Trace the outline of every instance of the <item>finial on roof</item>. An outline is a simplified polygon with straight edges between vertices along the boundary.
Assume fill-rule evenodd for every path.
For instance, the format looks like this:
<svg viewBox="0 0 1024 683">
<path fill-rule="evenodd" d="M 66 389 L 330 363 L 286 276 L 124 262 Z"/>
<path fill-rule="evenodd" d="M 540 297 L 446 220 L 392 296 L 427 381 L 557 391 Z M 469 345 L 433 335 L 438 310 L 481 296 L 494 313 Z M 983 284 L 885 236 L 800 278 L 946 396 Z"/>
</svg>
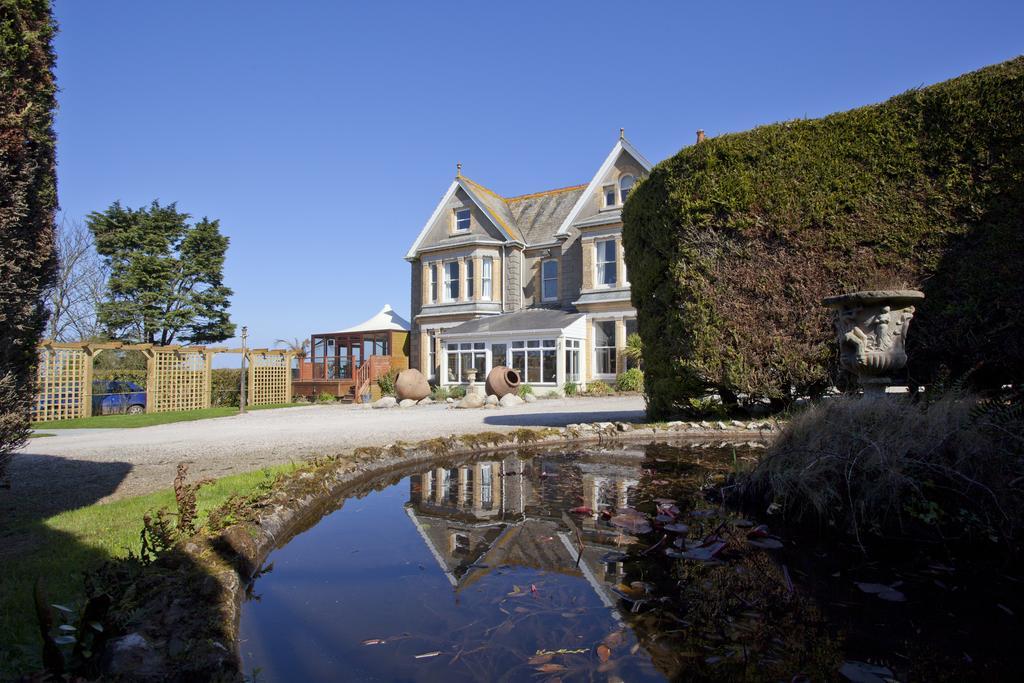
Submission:
<svg viewBox="0 0 1024 683">
<path fill-rule="evenodd" d="M 703 129 L 696 130 L 696 139 L 697 143 L 704 142 L 706 138 L 705 133 Z"/>
<path fill-rule="evenodd" d="M 624 139 L 624 128 L 622 127 L 620 127 L 620 140 L 623 139 Z"/>
<path fill-rule="evenodd" d="M 461 172 L 462 166 L 461 162 L 457 162 L 457 177 L 461 177 Z"/>
</svg>

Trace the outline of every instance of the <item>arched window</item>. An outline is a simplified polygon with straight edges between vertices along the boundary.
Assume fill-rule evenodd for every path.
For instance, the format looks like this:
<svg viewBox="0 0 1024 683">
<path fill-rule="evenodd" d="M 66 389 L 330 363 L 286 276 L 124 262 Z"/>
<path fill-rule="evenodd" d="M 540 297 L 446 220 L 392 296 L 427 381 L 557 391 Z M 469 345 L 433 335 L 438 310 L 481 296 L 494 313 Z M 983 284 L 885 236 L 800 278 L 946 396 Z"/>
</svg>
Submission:
<svg viewBox="0 0 1024 683">
<path fill-rule="evenodd" d="M 634 176 L 630 175 L 623 175 L 619 181 L 620 197 L 620 203 L 625 203 L 626 200 L 631 189 L 634 184 L 635 180 Z"/>
</svg>

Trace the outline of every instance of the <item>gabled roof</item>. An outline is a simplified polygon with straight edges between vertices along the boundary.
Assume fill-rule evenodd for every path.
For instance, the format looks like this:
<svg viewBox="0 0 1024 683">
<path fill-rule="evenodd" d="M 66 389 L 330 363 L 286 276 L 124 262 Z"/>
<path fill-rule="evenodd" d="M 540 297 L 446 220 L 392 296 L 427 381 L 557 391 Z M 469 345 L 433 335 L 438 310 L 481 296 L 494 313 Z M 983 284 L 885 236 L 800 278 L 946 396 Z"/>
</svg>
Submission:
<svg viewBox="0 0 1024 683">
<path fill-rule="evenodd" d="M 557 236 L 568 234 L 569 229 L 591 195 L 596 192 L 601 181 L 622 154 L 628 153 L 648 172 L 653 165 L 624 137 L 620 138 L 590 183 L 513 197 L 506 198 L 461 174 L 457 175 L 407 253 L 406 259 L 414 259 L 427 234 L 457 190 L 461 188 L 473 202 L 490 220 L 506 240 L 526 244 L 543 244 L 554 241 Z"/>
<path fill-rule="evenodd" d="M 461 188 L 502 234 L 509 241 L 522 241 L 514 226 L 514 221 L 504 199 L 492 191 L 460 174 L 453 181 L 430 217 L 427 221 L 407 253 L 406 259 L 412 259 L 416 257 L 416 253 L 429 231 L 457 190 Z"/>
<path fill-rule="evenodd" d="M 593 195 L 604 178 L 621 155 L 625 152 L 632 156 L 648 173 L 652 169 L 652 165 L 625 137 L 621 137 L 605 159 L 601 166 L 575 204 L 562 222 L 555 235 L 568 235 L 573 222 L 583 208 L 588 197 Z"/>
<path fill-rule="evenodd" d="M 410 331 L 410 323 L 394 312 L 390 305 L 386 304 L 377 314 L 360 324 L 340 331 L 337 333 L 351 333 L 385 331 Z"/>
</svg>

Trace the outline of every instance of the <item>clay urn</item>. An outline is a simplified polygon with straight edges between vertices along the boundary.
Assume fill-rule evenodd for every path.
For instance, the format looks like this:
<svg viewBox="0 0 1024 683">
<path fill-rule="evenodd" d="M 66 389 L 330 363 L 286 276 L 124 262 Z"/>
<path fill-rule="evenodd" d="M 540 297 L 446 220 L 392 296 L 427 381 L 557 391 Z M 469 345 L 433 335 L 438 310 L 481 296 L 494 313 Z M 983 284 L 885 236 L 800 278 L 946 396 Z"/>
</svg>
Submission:
<svg viewBox="0 0 1024 683">
<path fill-rule="evenodd" d="M 406 399 L 418 401 L 429 396 L 431 392 L 429 384 L 426 378 L 419 370 L 411 368 L 400 372 L 395 382 L 395 390 L 396 398 L 400 401 Z"/>
<path fill-rule="evenodd" d="M 821 302 L 834 310 L 833 322 L 840 349 L 840 366 L 854 374 L 864 390 L 865 397 L 883 396 L 894 372 L 906 366 L 905 338 L 915 311 L 914 305 L 924 299 L 924 293 L 914 290 L 874 290 L 829 297 Z"/>
<path fill-rule="evenodd" d="M 489 395 L 494 395 L 500 398 L 510 393 L 516 392 L 520 383 L 520 377 L 518 372 L 514 369 L 504 366 L 495 366 L 488 374 L 486 380 L 486 393 Z"/>
</svg>

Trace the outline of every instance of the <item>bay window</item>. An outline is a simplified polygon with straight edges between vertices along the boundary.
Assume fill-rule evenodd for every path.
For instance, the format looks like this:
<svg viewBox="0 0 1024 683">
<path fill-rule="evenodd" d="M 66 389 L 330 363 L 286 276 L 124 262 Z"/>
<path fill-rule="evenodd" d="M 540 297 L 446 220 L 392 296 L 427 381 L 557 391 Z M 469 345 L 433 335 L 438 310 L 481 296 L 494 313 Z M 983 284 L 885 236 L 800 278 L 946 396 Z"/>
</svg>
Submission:
<svg viewBox="0 0 1024 683">
<path fill-rule="evenodd" d="M 615 330 L 616 324 L 614 320 L 594 321 L 594 328 L 595 373 L 602 375 L 613 375 L 617 372 L 616 365 Z"/>
<path fill-rule="evenodd" d="M 492 299 L 493 258 L 489 257 L 484 257 L 482 261 L 481 286 L 481 298 L 488 301 Z"/>
<path fill-rule="evenodd" d="M 475 264 L 473 259 L 466 259 L 466 277 L 467 299 L 472 301 L 474 294 Z"/>
<path fill-rule="evenodd" d="M 599 286 L 612 286 L 616 284 L 617 276 L 616 268 L 617 264 L 616 241 L 614 238 L 611 239 L 600 240 L 595 243 L 596 251 L 596 284 Z"/>
<path fill-rule="evenodd" d="M 449 261 L 444 264 L 444 289 L 446 301 L 459 301 L 460 286 L 459 261 Z"/>
</svg>

